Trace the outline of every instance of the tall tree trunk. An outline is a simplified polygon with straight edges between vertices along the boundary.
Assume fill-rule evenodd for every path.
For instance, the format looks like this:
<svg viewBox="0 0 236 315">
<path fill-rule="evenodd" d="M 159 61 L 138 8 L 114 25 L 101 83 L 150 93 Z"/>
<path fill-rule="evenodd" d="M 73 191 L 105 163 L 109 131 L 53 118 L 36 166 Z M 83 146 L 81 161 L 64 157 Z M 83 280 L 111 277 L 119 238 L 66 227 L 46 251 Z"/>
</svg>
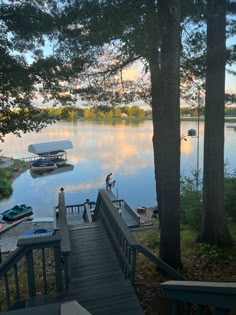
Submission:
<svg viewBox="0 0 236 315">
<path fill-rule="evenodd" d="M 154 156 L 156 185 L 158 205 L 160 212 L 161 225 L 160 230 L 160 256 L 163 260 L 177 270 L 181 266 L 180 251 L 180 229 L 179 225 L 180 189 L 180 125 L 179 102 L 179 61 L 180 39 L 180 6 L 178 0 L 160 0 L 158 3 L 159 8 L 158 13 L 160 18 L 161 50 L 154 49 L 150 59 L 150 66 L 152 87 L 152 99 L 153 121 L 154 132 L 153 137 Z"/>
<path fill-rule="evenodd" d="M 207 32 L 207 60 L 206 83 L 206 98 L 205 121 L 204 150 L 203 196 L 203 214 L 202 227 L 199 240 L 207 243 L 222 246 L 232 241 L 225 221 L 224 200 L 224 110 L 225 88 L 225 72 L 226 50 L 225 38 L 226 28 L 226 15 L 225 0 L 208 0 Z"/>
</svg>

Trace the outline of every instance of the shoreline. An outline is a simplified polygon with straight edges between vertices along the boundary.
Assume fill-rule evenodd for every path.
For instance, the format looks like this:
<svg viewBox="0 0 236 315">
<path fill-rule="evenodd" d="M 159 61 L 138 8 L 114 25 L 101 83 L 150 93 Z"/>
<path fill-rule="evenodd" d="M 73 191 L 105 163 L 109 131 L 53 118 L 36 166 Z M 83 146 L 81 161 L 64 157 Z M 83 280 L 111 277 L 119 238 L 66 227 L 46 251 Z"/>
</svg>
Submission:
<svg viewBox="0 0 236 315">
<path fill-rule="evenodd" d="M 28 169 L 30 168 L 30 162 L 27 162 L 17 159 L 1 156 L 0 161 L 0 171 L 2 180 L 0 183 L 0 200 L 10 197 L 13 191 L 12 185 L 15 179 Z"/>
</svg>

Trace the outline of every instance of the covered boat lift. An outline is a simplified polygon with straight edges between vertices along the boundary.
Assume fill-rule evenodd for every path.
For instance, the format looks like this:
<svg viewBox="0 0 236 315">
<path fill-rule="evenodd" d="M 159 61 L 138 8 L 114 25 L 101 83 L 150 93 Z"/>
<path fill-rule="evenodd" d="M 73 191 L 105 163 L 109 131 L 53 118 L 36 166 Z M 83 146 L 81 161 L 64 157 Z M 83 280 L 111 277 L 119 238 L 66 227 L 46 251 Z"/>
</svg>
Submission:
<svg viewBox="0 0 236 315">
<path fill-rule="evenodd" d="M 60 140 L 62 141 L 43 142 L 45 143 L 30 144 L 28 147 L 28 152 L 33 153 L 41 157 L 37 160 L 33 161 L 31 165 L 31 169 L 35 172 L 41 172 L 54 170 L 55 168 L 63 166 L 67 166 L 66 165 L 67 158 L 65 149 L 69 149 L 73 148 L 72 142 L 68 140 Z"/>
<path fill-rule="evenodd" d="M 45 143 L 30 144 L 28 147 L 28 152 L 33 153 L 40 156 L 44 155 L 54 155 L 58 153 L 59 152 L 64 151 L 64 150 L 73 148 L 73 145 L 71 141 L 69 140 L 59 140 L 61 141 L 43 142 Z"/>
</svg>

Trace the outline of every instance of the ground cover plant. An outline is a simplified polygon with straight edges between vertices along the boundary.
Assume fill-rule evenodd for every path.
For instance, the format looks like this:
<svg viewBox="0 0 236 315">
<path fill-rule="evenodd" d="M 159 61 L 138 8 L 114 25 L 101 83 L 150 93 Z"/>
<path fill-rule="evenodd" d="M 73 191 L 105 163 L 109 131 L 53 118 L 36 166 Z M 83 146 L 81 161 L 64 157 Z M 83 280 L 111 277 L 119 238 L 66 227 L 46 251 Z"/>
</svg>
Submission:
<svg viewBox="0 0 236 315">
<path fill-rule="evenodd" d="M 186 225 L 181 226 L 181 253 L 182 268 L 178 271 L 188 279 L 195 281 L 221 281 L 236 282 L 236 245 L 226 248 L 219 248 L 206 244 L 196 242 L 197 232 Z M 140 254 L 137 258 L 137 266 L 136 281 L 135 285 L 138 297 L 146 315 L 168 314 L 169 308 L 168 303 L 160 298 L 159 284 L 172 279 L 168 276 L 163 274 L 157 270 L 155 265 L 142 255 Z M 158 256 L 159 256 L 159 238 L 158 223 L 154 223 L 152 227 L 147 228 L 134 232 L 133 233 L 136 239 L 142 244 Z M 228 223 L 229 230 L 235 241 L 236 241 L 236 222 L 230 221 Z"/>
<path fill-rule="evenodd" d="M 179 270 L 188 280 L 199 281 L 217 281 L 236 282 L 236 178 L 235 173 L 229 174 L 226 170 L 225 183 L 225 207 L 227 219 L 227 224 L 231 235 L 234 241 L 231 246 L 222 248 L 204 243 L 200 243 L 197 241 L 201 223 L 202 205 L 201 182 L 197 190 L 196 179 L 200 174 L 194 173 L 192 177 L 182 177 L 181 184 L 181 208 L 180 212 L 181 218 L 181 258 L 182 266 Z M 159 289 L 159 284 L 171 279 L 171 278 L 157 270 L 155 265 L 142 255 L 140 253 L 137 258 L 136 288 L 137 294 L 146 314 L 148 315 L 163 314 L 168 314 L 169 310 L 169 304 L 160 298 Z M 138 242 L 142 244 L 159 257 L 159 246 L 160 242 L 159 231 L 159 222 L 158 218 L 153 221 L 153 225 L 133 232 L 134 235 Z"/>
</svg>

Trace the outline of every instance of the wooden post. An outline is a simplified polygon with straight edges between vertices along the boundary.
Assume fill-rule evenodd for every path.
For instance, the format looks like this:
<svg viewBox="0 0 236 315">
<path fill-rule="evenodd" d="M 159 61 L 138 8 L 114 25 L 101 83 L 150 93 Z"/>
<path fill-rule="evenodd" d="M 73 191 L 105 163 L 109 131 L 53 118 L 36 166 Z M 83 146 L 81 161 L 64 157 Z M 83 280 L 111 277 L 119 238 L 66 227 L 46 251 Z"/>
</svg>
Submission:
<svg viewBox="0 0 236 315">
<path fill-rule="evenodd" d="M 34 262 L 33 257 L 33 251 L 31 250 L 26 254 L 27 272 L 28 282 L 29 296 L 32 297 L 36 295 L 35 282 Z"/>
<path fill-rule="evenodd" d="M 65 279 L 65 286 L 67 290 L 69 287 L 70 277 L 71 273 L 70 266 L 70 253 L 71 251 L 69 233 L 66 218 L 66 211 L 64 193 L 64 188 L 60 189 L 59 197 L 59 201 L 58 205 L 59 211 L 59 227 L 61 238 L 61 252 L 64 265 Z"/>
<path fill-rule="evenodd" d="M 56 288 L 57 292 L 62 292 L 63 288 L 62 273 L 61 257 L 61 253 L 60 246 L 56 246 L 58 247 L 54 247 L 55 266 L 56 280 Z"/>
</svg>

